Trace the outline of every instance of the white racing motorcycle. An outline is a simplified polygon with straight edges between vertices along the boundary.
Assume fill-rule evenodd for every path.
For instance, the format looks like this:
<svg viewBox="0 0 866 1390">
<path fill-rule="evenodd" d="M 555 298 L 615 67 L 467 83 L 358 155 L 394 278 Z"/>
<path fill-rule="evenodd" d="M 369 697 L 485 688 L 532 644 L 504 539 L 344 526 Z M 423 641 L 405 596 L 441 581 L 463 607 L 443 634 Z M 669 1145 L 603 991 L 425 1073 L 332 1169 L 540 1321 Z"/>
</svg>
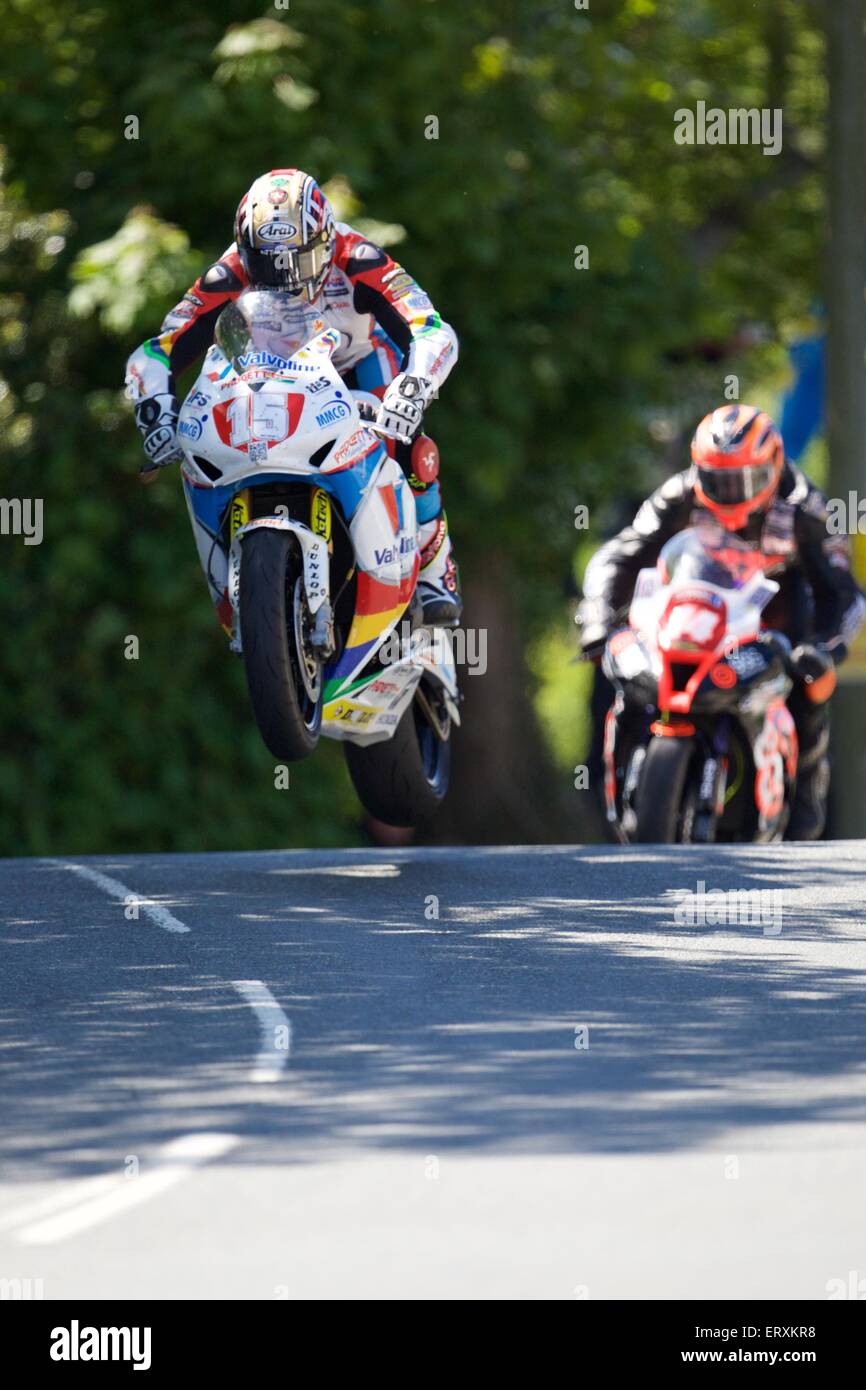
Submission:
<svg viewBox="0 0 866 1390">
<path fill-rule="evenodd" d="M 377 399 L 348 389 L 330 360 L 341 339 L 318 318 L 298 316 L 296 301 L 278 291 L 246 291 L 223 311 L 198 378 L 180 409 L 178 435 L 184 454 L 183 483 L 201 561 L 218 615 L 245 667 L 253 711 L 264 742 L 276 759 L 292 762 L 310 755 L 322 735 L 341 740 L 357 795 L 370 813 L 389 824 L 414 825 L 434 811 L 449 785 L 451 724 L 459 722 L 456 674 L 449 632 L 423 628 L 415 589 L 420 562 L 414 497 L 407 480 L 371 424 Z M 420 477 L 435 475 L 435 446 L 422 435 L 414 444 L 413 466 Z M 403 617 L 408 640 L 398 641 L 396 627 Z"/>
</svg>

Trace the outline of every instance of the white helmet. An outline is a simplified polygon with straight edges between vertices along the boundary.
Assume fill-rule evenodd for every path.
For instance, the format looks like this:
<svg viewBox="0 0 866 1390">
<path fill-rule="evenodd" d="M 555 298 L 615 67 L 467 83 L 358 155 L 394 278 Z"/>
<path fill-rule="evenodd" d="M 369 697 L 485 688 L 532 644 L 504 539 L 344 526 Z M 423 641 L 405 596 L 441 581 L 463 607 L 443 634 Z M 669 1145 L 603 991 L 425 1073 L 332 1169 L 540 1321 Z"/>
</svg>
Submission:
<svg viewBox="0 0 866 1390">
<path fill-rule="evenodd" d="M 314 178 L 299 169 L 275 169 L 257 179 L 239 204 L 235 221 L 235 240 L 242 263 L 253 286 L 282 288 L 305 296 L 310 303 L 317 298 L 330 270 L 333 259 L 336 234 L 331 206 Z"/>
</svg>

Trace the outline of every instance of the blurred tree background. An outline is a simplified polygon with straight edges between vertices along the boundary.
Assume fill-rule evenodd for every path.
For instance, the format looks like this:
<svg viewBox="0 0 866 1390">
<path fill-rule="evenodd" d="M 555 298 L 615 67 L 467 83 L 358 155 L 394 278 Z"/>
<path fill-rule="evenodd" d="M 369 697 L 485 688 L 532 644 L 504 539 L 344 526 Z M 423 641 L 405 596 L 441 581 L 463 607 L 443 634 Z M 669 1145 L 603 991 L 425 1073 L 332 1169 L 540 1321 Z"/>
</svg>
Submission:
<svg viewBox="0 0 866 1390">
<path fill-rule="evenodd" d="M 431 835 L 445 840 L 570 840 L 587 835 L 587 795 L 571 786 L 586 734 L 586 669 L 575 665 L 569 591 L 591 544 L 626 503 L 684 461 L 684 442 L 697 417 L 721 399 L 726 375 L 738 374 L 741 398 L 772 406 L 785 370 L 784 344 L 820 293 L 823 230 L 824 54 L 816 10 L 798 0 L 591 0 L 588 6 L 520 0 L 276 0 L 184 0 L 138 7 L 111 0 L 5 0 L 0 88 L 0 417 L 4 497 L 43 497 L 46 535 L 38 547 L 1 535 L 3 582 L 0 783 L 0 853 L 234 849 L 360 843 L 364 831 L 338 746 L 324 744 L 280 792 L 248 709 L 242 667 L 227 651 L 200 577 L 176 469 L 145 490 L 137 482 L 141 448 L 121 386 L 127 352 L 152 332 L 195 275 L 227 247 L 235 205 L 255 175 L 274 166 L 301 165 L 324 182 L 342 216 L 381 238 L 418 278 L 461 335 L 462 357 L 429 420 L 442 449 L 445 501 L 464 570 L 468 625 L 488 628 L 488 674 L 463 678 L 466 701 L 452 795 Z M 674 112 L 701 99 L 709 106 L 784 108 L 784 147 L 774 158 L 751 146 L 676 145 Z M 575 531 L 575 506 L 588 506 L 593 532 Z M 139 660 L 125 659 L 127 635 L 139 637 Z"/>
</svg>

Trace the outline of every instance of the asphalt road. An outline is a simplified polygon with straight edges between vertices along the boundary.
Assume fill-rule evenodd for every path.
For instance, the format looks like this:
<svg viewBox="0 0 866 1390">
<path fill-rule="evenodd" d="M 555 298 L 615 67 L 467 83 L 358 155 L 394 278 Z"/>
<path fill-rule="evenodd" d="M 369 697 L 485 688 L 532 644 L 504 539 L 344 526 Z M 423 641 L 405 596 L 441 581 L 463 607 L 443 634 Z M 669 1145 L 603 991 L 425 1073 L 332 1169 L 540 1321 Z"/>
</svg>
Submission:
<svg viewBox="0 0 866 1390">
<path fill-rule="evenodd" d="M 827 1298 L 829 1280 L 866 1279 L 866 844 L 661 850 L 593 848 L 297 852 L 40 861 L 0 861 L 0 1280 L 27 1281 L 45 1297 L 276 1298 L 456 1297 L 585 1298 Z M 679 922 L 677 890 L 698 890 L 761 892 L 772 921 Z"/>
</svg>

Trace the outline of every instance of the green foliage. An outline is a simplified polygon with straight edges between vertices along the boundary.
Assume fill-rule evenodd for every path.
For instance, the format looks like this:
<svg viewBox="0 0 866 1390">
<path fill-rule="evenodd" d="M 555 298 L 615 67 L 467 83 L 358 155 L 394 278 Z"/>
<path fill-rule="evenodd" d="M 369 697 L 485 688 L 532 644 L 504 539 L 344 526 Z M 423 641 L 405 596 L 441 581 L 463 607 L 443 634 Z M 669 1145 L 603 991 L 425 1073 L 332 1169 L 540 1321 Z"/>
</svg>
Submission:
<svg viewBox="0 0 866 1390">
<path fill-rule="evenodd" d="M 273 790 L 273 770 L 250 723 L 240 666 L 227 655 L 204 591 L 176 476 L 138 487 L 139 442 L 120 390 L 126 353 L 157 325 L 191 277 L 229 244 L 234 206 L 256 173 L 281 164 L 306 166 L 335 193 L 342 212 L 391 242 L 461 335 L 462 357 L 430 419 L 443 451 L 445 499 L 469 581 L 491 546 L 512 556 L 519 618 L 534 635 L 560 613 L 575 542 L 573 507 L 582 501 L 598 519 L 607 503 L 653 485 L 695 417 L 719 399 L 726 371 L 740 370 L 742 398 L 765 376 L 779 326 L 804 316 L 820 284 L 824 91 L 821 44 L 810 8 L 794 0 L 657 0 L 537 6 L 506 0 L 294 0 L 289 11 L 241 0 L 131 7 L 116 0 L 15 0 L 4 16 L 4 46 L 17 57 L 0 82 L 0 125 L 7 148 L 0 216 L 0 394 L 5 496 L 44 497 L 46 536 L 39 548 L 2 536 L 5 633 L 1 701 L 7 733 L 0 762 L 0 848 L 6 852 L 211 848 L 344 842 L 357 836 L 358 814 L 336 747 L 293 771 L 290 792 Z M 750 147 L 679 147 L 673 143 L 674 111 L 696 103 L 785 107 L 785 149 L 775 160 Z M 743 348 L 744 326 L 764 324 L 768 345 Z M 140 637 L 139 660 L 124 659 L 125 635 Z M 543 707 L 552 722 L 562 719 L 560 697 Z M 589 269 L 574 268 L 580 245 L 589 248 Z M 439 118 L 438 139 L 424 138 L 429 116 Z M 130 114 L 138 118 L 139 139 L 126 139 Z"/>
<path fill-rule="evenodd" d="M 71 265 L 70 276 L 74 286 L 68 298 L 69 309 L 74 316 L 86 318 L 97 314 L 99 324 L 109 335 L 131 335 L 140 327 L 144 333 L 164 316 L 164 305 L 177 299 L 200 271 L 201 256 L 190 252 L 188 236 L 180 229 L 166 224 L 144 210 L 136 209 L 129 214 L 115 235 L 102 242 L 85 248 Z"/>
</svg>

